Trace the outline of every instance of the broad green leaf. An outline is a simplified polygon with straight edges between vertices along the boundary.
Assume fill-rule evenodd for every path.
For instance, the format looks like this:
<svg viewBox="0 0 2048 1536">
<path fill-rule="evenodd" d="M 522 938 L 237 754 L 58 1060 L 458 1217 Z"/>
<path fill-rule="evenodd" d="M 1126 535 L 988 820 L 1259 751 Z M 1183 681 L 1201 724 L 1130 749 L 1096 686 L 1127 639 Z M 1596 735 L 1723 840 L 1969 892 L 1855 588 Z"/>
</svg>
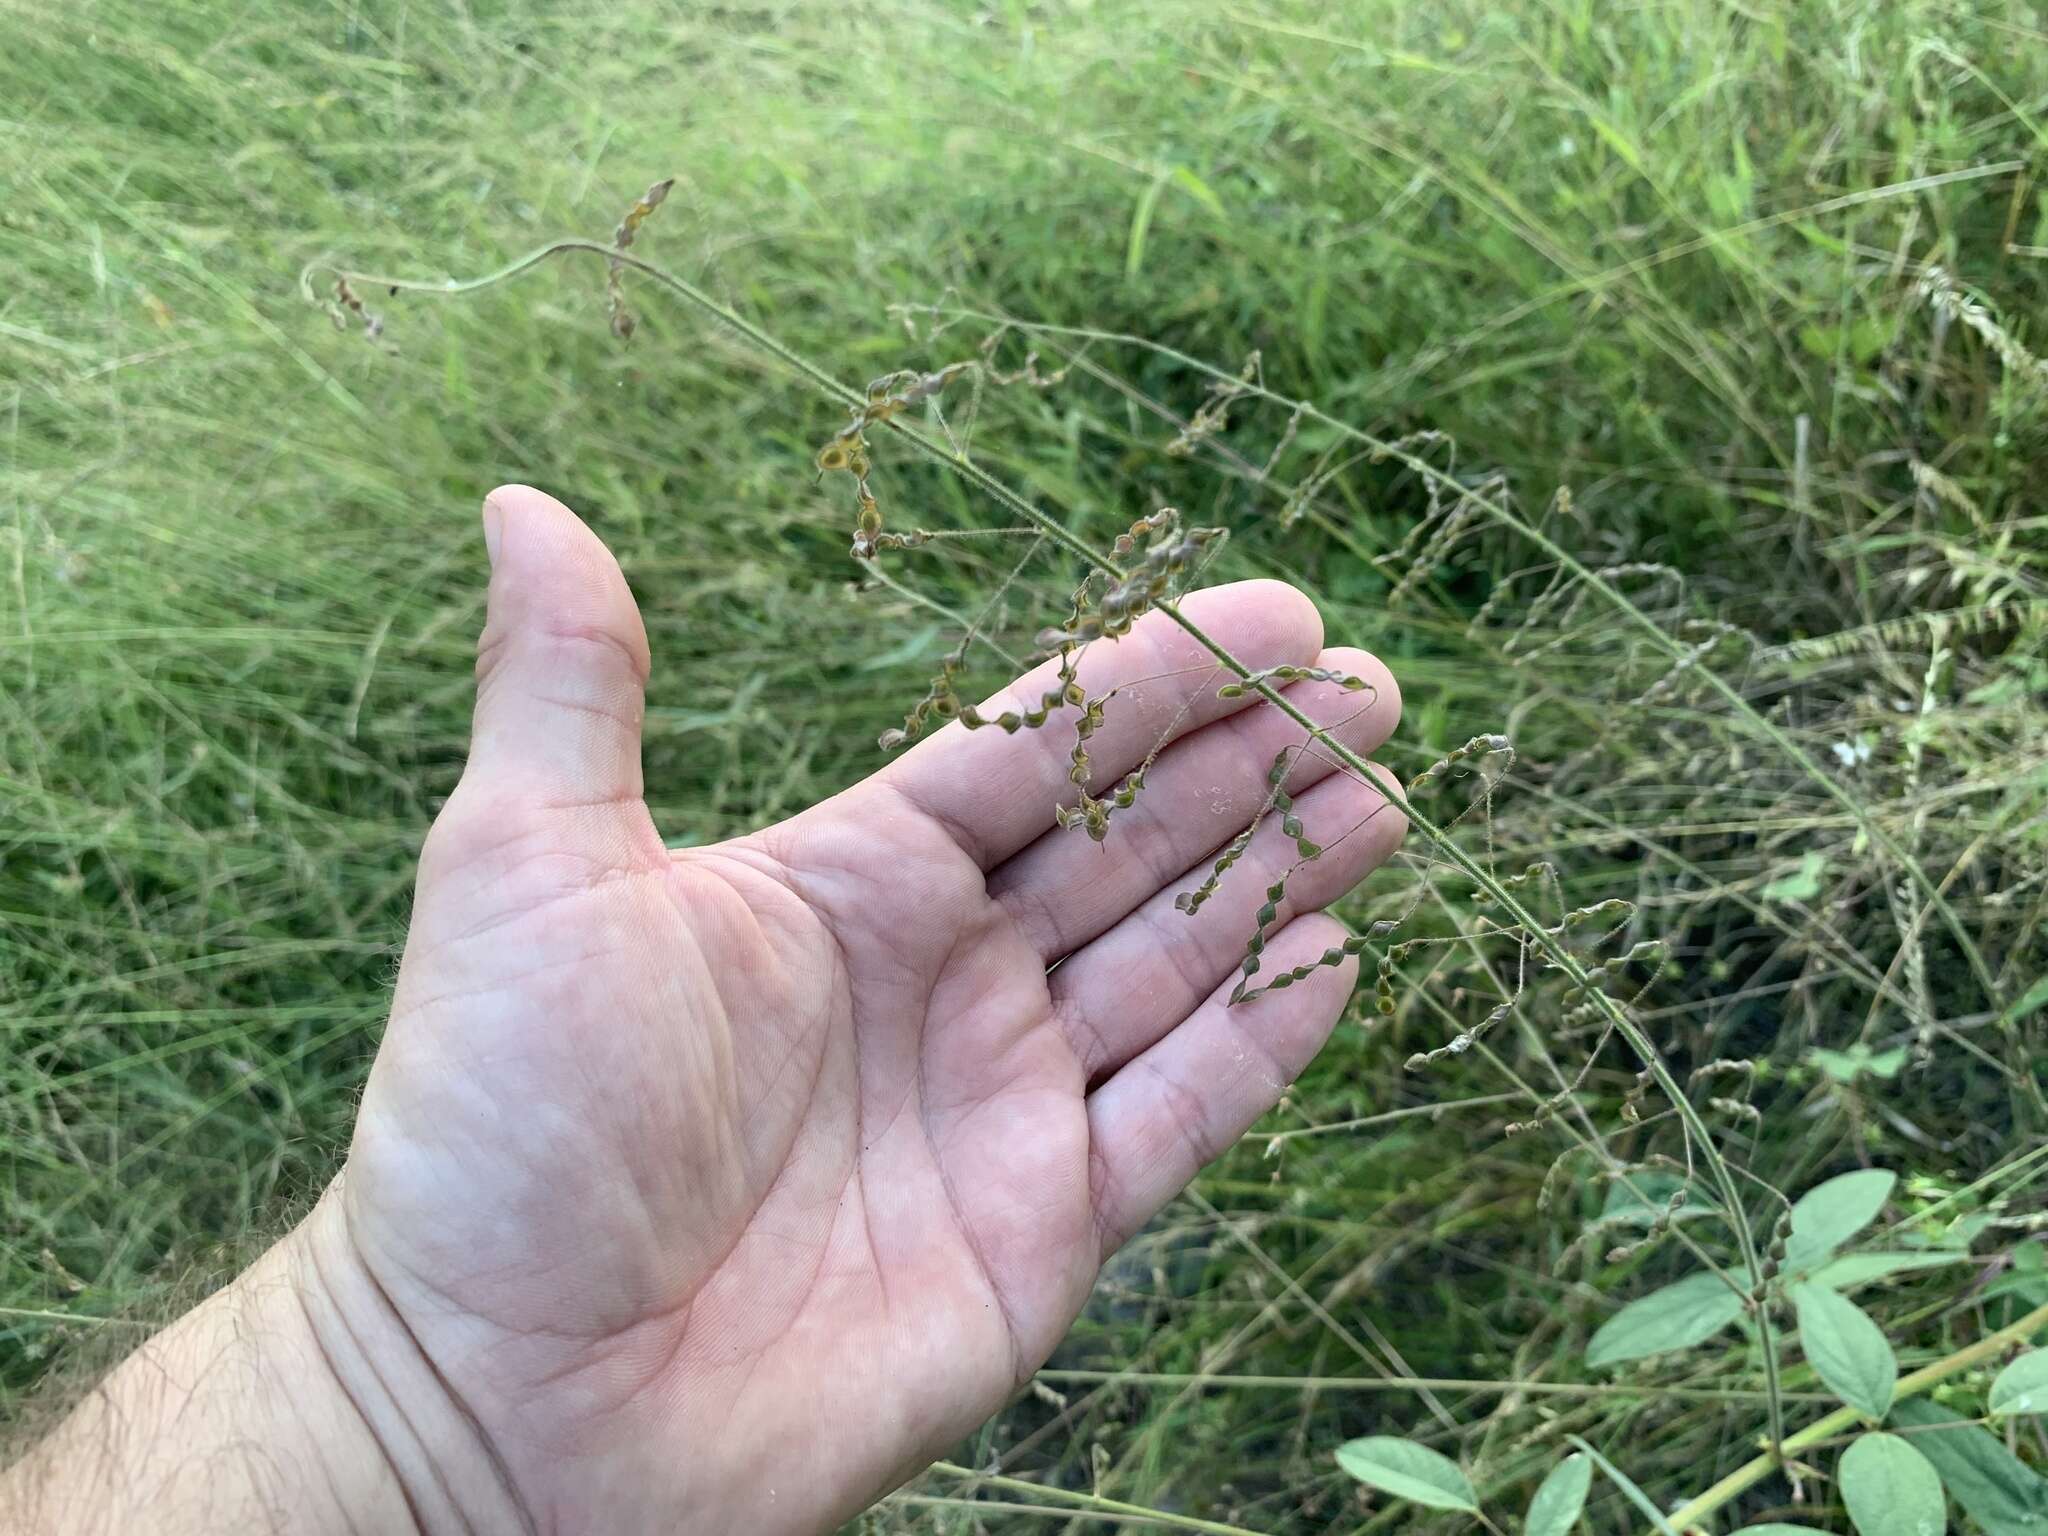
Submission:
<svg viewBox="0 0 2048 1536">
<path fill-rule="evenodd" d="M 1785 1266 L 1790 1272 L 1801 1272 L 1817 1264 L 1877 1217 L 1896 1182 L 1896 1175 L 1888 1170 L 1864 1170 L 1831 1178 L 1808 1191 L 1793 1205 Z"/>
<path fill-rule="evenodd" d="M 1892 1403 L 1898 1376 L 1897 1358 L 1878 1325 L 1852 1303 L 1830 1289 L 1811 1283 L 1792 1287 L 1791 1296 L 1796 1309 L 1802 1346 L 1807 1358 L 1825 1383 L 1847 1404 L 1874 1421 L 1882 1419 Z"/>
<path fill-rule="evenodd" d="M 1833 1259 L 1813 1271 L 1810 1277 L 1813 1283 L 1839 1290 L 1847 1290 L 1896 1273 L 1953 1264 L 1968 1261 L 1965 1253 L 1924 1252 L 1914 1253 L 1875 1251 L 1846 1255 Z"/>
<path fill-rule="evenodd" d="M 1359 1481 L 1384 1492 L 1431 1507 L 1477 1513 L 1476 1499 L 1468 1480 L 1456 1464 L 1434 1450 L 1397 1437 L 1377 1436 L 1354 1440 L 1339 1448 L 1336 1455 L 1340 1468 Z"/>
<path fill-rule="evenodd" d="M 1838 1464 L 1838 1483 L 1851 1520 L 1860 1536 L 1940 1536 L 1947 1523 L 1942 1483 L 1933 1465 L 1902 1436 L 1881 1432 L 1864 1433 L 1845 1450 Z"/>
<path fill-rule="evenodd" d="M 1600 1326 L 1589 1341 L 1586 1362 L 1589 1367 L 1599 1367 L 1699 1344 L 1732 1322 L 1744 1312 L 1744 1298 L 1714 1274 L 1702 1272 L 1631 1302 Z"/>
<path fill-rule="evenodd" d="M 1989 1411 L 1993 1415 L 2048 1413 L 2048 1349 L 2037 1349 L 2015 1360 L 2005 1367 L 1993 1381 L 1988 1398 Z"/>
<path fill-rule="evenodd" d="M 1523 1527 L 1523 1536 L 1565 1536 L 1578 1521 L 1590 1488 L 1593 1466 L 1584 1454 L 1574 1453 L 1558 1463 L 1546 1477 L 1533 1497 Z"/>
<path fill-rule="evenodd" d="M 1815 1528 L 1782 1522 L 1766 1522 L 1740 1528 L 1731 1536 L 1825 1536 Z"/>
<path fill-rule="evenodd" d="M 1916 1430 L 1910 1440 L 1938 1470 L 1949 1492 L 1987 1536 L 2041 1536 L 2048 1528 L 2048 1479 L 2019 1462 L 1996 1436 L 1919 1397 L 1900 1401 L 1893 1410 L 1892 1422 Z"/>
</svg>

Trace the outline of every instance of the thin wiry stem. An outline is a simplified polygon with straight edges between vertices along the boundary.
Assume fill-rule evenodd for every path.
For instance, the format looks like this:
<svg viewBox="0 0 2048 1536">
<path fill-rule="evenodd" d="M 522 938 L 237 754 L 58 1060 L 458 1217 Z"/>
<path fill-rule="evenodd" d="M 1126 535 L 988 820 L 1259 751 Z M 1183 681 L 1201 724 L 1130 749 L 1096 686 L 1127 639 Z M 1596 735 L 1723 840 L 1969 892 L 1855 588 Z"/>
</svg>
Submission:
<svg viewBox="0 0 2048 1536">
<path fill-rule="evenodd" d="M 1532 1382 L 1497 1379 L 1418 1377 L 1291 1376 L 1221 1372 L 1178 1373 L 1076 1368 L 1045 1368 L 1036 1373 L 1037 1379 L 1058 1383 L 1338 1392 L 1432 1391 L 1506 1396 L 1520 1395 L 1610 1398 L 1633 1390 L 1608 1383 Z M 1646 1397 L 1706 1401 L 1761 1401 L 1767 1394 L 1755 1388 L 1702 1388 L 1647 1384 L 1636 1390 Z M 1837 1401 L 1826 1393 L 1786 1393 L 1786 1402 L 1822 1404 Z"/>
<path fill-rule="evenodd" d="M 1740 692 L 1610 583 L 1542 531 L 1515 513 L 1503 500 L 1458 481 L 1399 442 L 1382 441 L 1313 405 L 1252 384 L 1243 391 L 1304 415 L 1406 467 L 1432 485 L 1467 499 L 1491 520 L 1544 551 L 1650 637 L 1669 658 L 1705 682 L 1727 702 L 1748 727 L 1782 752 L 1830 797 L 1843 806 L 1867 837 L 1895 861 L 1939 912 L 1991 1004 L 1999 1001 L 1999 988 L 1977 945 L 1940 889 L 1912 855 L 1881 825 L 1852 791 L 1822 767 L 1783 730 L 1749 703 Z M 1145 338 L 1076 327 L 1029 324 L 965 309 L 953 313 L 1044 334 L 1057 334 L 1140 347 L 1211 378 L 1236 382 L 1236 375 Z"/>
<path fill-rule="evenodd" d="M 930 1471 L 1013 1493 L 1028 1493 L 1056 1503 L 1135 1520 L 1145 1520 L 1178 1529 L 1207 1533 L 1211 1536 L 1262 1536 L 1243 1527 L 1150 1508 L 992 1473 L 979 1473 L 953 1463 L 941 1461 L 933 1464 Z"/>
</svg>

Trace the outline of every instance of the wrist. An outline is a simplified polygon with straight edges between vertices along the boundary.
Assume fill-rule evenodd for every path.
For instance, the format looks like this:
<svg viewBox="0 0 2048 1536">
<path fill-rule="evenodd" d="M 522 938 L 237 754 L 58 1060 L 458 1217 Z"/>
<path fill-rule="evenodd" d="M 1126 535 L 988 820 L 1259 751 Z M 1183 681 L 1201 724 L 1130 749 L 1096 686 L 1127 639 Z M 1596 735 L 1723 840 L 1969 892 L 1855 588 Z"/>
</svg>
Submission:
<svg viewBox="0 0 2048 1536">
<path fill-rule="evenodd" d="M 340 1176 L 298 1228 L 265 1257 L 278 1260 L 279 1272 L 268 1280 L 274 1308 L 296 1314 L 297 1327 L 319 1363 L 316 1373 L 355 1449 L 349 1461 L 359 1475 L 343 1495 L 381 1509 L 394 1494 L 405 1512 L 402 1530 L 430 1536 L 451 1532 L 526 1531 L 533 1529 L 485 1433 L 442 1376 L 361 1255 L 350 1228 Z M 345 1529 L 382 1528 L 376 1522 L 354 1519 Z"/>
<path fill-rule="evenodd" d="M 434 1536 L 445 1530 L 521 1530 L 527 1527 L 479 1431 L 437 1377 L 349 1241 L 337 1183 L 306 1219 L 236 1280 L 143 1344 L 99 1383 L 58 1428 L 0 1480 L 0 1515 L 54 1533 L 211 1531 L 231 1528 L 316 1533 L 373 1530 Z"/>
</svg>

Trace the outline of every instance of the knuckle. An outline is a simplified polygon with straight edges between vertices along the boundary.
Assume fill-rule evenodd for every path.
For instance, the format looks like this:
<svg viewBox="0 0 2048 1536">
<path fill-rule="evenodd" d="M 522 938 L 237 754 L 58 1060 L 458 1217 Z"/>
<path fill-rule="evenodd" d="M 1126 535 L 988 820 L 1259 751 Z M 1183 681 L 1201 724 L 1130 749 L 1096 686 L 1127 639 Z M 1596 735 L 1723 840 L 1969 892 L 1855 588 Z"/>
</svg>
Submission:
<svg viewBox="0 0 2048 1536">
<path fill-rule="evenodd" d="M 613 625 L 601 623 L 563 623 L 550 626 L 542 632 L 546 642 L 571 655 L 593 652 L 593 659 L 601 666 L 623 663 L 636 684 L 644 687 L 651 671 L 651 660 L 645 636 L 636 625 L 630 634 Z"/>
<path fill-rule="evenodd" d="M 645 635 L 637 626 L 630 633 L 608 623 L 559 623 L 533 628 L 521 628 L 493 620 L 487 623 L 479 639 L 475 670 L 479 692 L 507 671 L 508 659 L 524 650 L 540 657 L 584 672 L 617 673 L 622 666 L 636 687 L 644 688 L 651 674 L 651 658 Z"/>
</svg>

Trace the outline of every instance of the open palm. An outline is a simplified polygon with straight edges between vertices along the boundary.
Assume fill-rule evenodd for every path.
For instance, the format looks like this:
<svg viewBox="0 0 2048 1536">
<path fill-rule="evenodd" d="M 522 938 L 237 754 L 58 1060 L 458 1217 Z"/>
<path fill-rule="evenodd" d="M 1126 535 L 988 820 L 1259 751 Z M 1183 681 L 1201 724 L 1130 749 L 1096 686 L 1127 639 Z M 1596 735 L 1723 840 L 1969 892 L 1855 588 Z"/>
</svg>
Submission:
<svg viewBox="0 0 2048 1536">
<path fill-rule="evenodd" d="M 439 1377 L 478 1426 L 532 1522 L 542 1530 L 826 1530 L 958 1441 L 1041 1365 L 1079 1311 L 1101 1261 L 1273 1102 L 1328 1035 L 1352 983 L 1352 962 L 1235 1008 L 1225 1001 L 1264 889 L 1296 856 L 1277 826 L 1262 830 L 1219 893 L 1190 919 L 1172 904 L 1260 805 L 1274 755 L 1302 737 L 1278 712 L 1218 698 L 1213 661 L 1159 615 L 1082 658 L 1090 693 L 1133 680 L 1090 745 L 1098 783 L 1113 781 L 1174 735 L 1103 845 L 1055 827 L 1072 733 L 942 730 L 851 790 L 781 825 L 707 849 L 666 850 L 642 801 L 639 741 L 647 642 L 627 586 L 604 546 L 565 508 L 536 492 L 508 487 L 486 505 L 494 569 L 471 763 L 429 839 L 392 1017 L 363 1105 L 342 1197 L 353 1242 Z M 1315 664 L 1365 676 L 1374 694 L 1298 682 L 1290 695 L 1362 752 L 1378 746 L 1399 716 L 1393 679 L 1362 651 L 1323 651 L 1314 608 L 1292 588 L 1256 581 L 1193 595 L 1186 608 L 1248 665 Z M 1342 935 L 1317 909 L 1389 854 L 1402 825 L 1375 790 L 1305 754 L 1293 773 L 1298 811 L 1327 852 L 1297 872 L 1266 952 L 1269 973 L 1318 956 Z"/>
</svg>

